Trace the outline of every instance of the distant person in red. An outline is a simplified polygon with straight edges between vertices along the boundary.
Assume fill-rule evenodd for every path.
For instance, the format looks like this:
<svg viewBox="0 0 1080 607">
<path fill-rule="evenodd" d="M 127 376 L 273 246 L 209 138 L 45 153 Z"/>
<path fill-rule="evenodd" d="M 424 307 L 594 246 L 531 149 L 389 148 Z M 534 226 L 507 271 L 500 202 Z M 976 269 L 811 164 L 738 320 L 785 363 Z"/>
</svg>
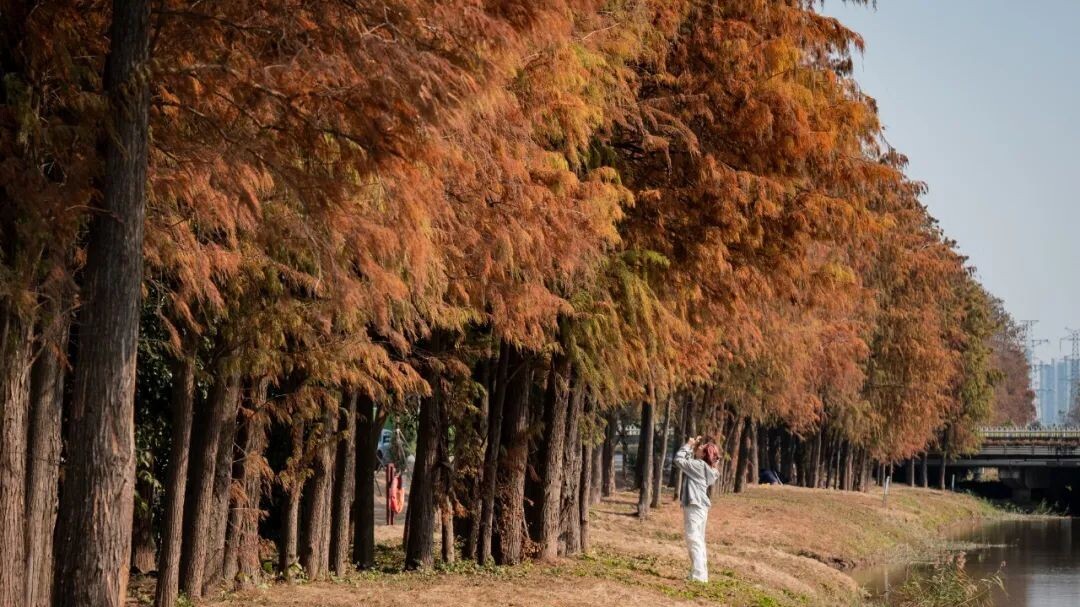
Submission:
<svg viewBox="0 0 1080 607">
<path fill-rule="evenodd" d="M 719 450 L 711 438 L 698 436 L 689 440 L 675 455 L 674 463 L 683 473 L 683 485 L 681 489 L 681 503 L 684 515 L 684 527 L 691 564 L 690 580 L 700 582 L 708 582 L 707 556 L 705 538 L 705 530 L 711 502 L 708 496 L 709 487 L 715 483 L 719 476 L 718 465 L 720 458 Z"/>
</svg>

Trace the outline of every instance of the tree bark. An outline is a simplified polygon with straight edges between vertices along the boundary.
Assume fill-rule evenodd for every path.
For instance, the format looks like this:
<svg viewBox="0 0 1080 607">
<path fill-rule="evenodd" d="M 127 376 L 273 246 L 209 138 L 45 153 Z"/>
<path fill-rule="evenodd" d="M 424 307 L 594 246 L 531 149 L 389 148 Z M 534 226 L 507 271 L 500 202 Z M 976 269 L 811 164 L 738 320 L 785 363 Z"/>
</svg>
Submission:
<svg viewBox="0 0 1080 607">
<path fill-rule="evenodd" d="M 579 439 L 581 454 L 581 470 L 579 486 L 579 496 L 576 502 L 577 509 L 569 515 L 577 519 L 578 539 L 577 552 L 587 552 L 589 548 L 589 513 L 593 500 L 591 496 L 595 494 L 599 498 L 599 484 L 593 481 L 599 477 L 598 468 L 601 459 L 593 440 L 583 440 Z M 589 398 L 584 412 L 587 418 L 595 419 L 595 412 L 596 404 L 594 398 Z"/>
<path fill-rule="evenodd" d="M 374 403 L 365 395 L 359 394 L 358 398 L 355 444 L 356 459 L 355 480 L 355 499 L 353 503 L 353 562 L 357 569 L 364 570 L 374 567 L 375 546 L 374 537 L 375 515 L 374 506 L 374 477 L 377 465 L 376 456 L 376 444 L 382 425 L 381 416 L 376 415 Z"/>
<path fill-rule="evenodd" d="M 343 394 L 343 411 L 339 418 L 337 445 L 336 466 L 334 478 L 333 505 L 331 517 L 330 568 L 334 574 L 341 576 L 345 574 L 349 554 L 350 532 L 350 516 L 354 499 L 356 458 L 356 417 L 358 396 L 353 392 Z"/>
<path fill-rule="evenodd" d="M 660 505 L 663 482 L 663 467 L 666 455 L 670 422 L 671 404 L 670 396 L 665 404 L 665 409 L 660 434 L 657 441 L 659 446 L 653 458 L 653 462 L 651 508 L 658 508 Z"/>
<path fill-rule="evenodd" d="M 317 444 L 312 473 L 305 485 L 301 505 L 302 524 L 300 526 L 300 563 L 309 579 L 315 580 L 325 577 L 329 563 L 329 548 L 331 497 L 333 465 L 332 458 L 335 451 L 334 436 L 336 429 L 336 407 L 323 410 L 322 418 L 312 434 L 312 440 Z"/>
<path fill-rule="evenodd" d="M 227 530 L 229 522 L 236 444 L 237 417 L 240 399 L 240 377 L 237 373 L 230 378 L 229 392 L 222 408 L 217 422 L 221 428 L 217 447 L 210 515 L 210 526 L 203 584 L 203 595 L 207 594 L 223 581 L 224 559 Z"/>
<path fill-rule="evenodd" d="M 26 504 L 28 443 L 27 438 L 30 401 L 33 336 L 31 323 L 24 320 L 19 313 L 0 304 L 0 532 L 0 544 L 4 549 L 4 562 L 0 566 L 0 605 L 17 605 L 23 602 L 27 593 L 26 548 L 27 517 Z"/>
<path fill-rule="evenodd" d="M 616 443 L 618 418 L 616 413 L 612 410 L 605 418 L 606 422 L 604 440 L 602 448 L 602 465 L 601 469 L 602 493 L 603 497 L 610 497 L 616 490 L 615 457 L 614 459 Z"/>
<path fill-rule="evenodd" d="M 165 514 L 160 561 L 158 568 L 158 580 L 155 591 L 155 607 L 171 607 L 176 605 L 179 591 L 180 562 L 188 469 L 193 419 L 197 337 L 191 334 L 185 340 L 184 349 L 175 365 L 171 397 L 172 419 L 171 440 L 167 483 L 165 491 Z"/>
<path fill-rule="evenodd" d="M 736 468 L 733 489 L 735 493 L 739 493 L 743 491 L 745 483 L 746 474 L 752 455 L 752 439 L 751 434 L 753 430 L 753 421 L 748 417 L 743 424 L 741 447 Z"/>
<path fill-rule="evenodd" d="M 499 465 L 499 483 L 495 506 L 495 535 L 493 539 L 493 554 L 497 563 L 501 565 L 511 565 L 520 563 L 523 557 L 524 537 L 524 491 L 529 444 L 527 431 L 533 370 L 529 358 L 519 353 L 515 356 L 519 361 L 508 381 L 507 406 L 504 414 L 502 440 L 505 450 Z"/>
<path fill-rule="evenodd" d="M 589 505 L 594 505 L 600 503 L 602 499 L 601 469 L 602 465 L 602 451 L 599 445 L 595 444 L 590 440 L 589 442 L 592 455 L 591 470 L 591 484 L 589 496 Z"/>
<path fill-rule="evenodd" d="M 238 398 L 238 377 L 225 371 L 226 361 L 218 361 L 216 377 L 207 401 L 198 413 L 199 418 L 194 425 L 197 432 L 192 441 L 193 458 L 189 463 L 189 490 L 184 506 L 184 538 L 181 555 L 180 588 L 192 600 L 201 599 L 207 554 L 214 511 L 213 493 L 218 449 L 227 412 L 236 406 L 227 404 L 232 399 Z"/>
<path fill-rule="evenodd" d="M 434 564 L 433 541 L 435 510 L 435 486 L 437 479 L 438 456 L 442 417 L 441 410 L 441 393 L 439 379 L 432 370 L 427 378 L 432 394 L 421 399 L 417 432 L 417 442 L 414 469 L 410 490 L 406 520 L 408 531 L 405 549 L 405 568 L 411 570 L 430 567 Z"/>
<path fill-rule="evenodd" d="M 588 489 L 580 486 L 582 468 L 588 465 L 582 458 L 581 421 L 585 398 L 584 387 L 578 378 L 571 393 L 568 413 L 564 429 L 565 437 L 563 444 L 563 465 L 564 471 L 562 480 L 561 503 L 558 515 L 559 537 L 559 555 L 577 554 L 580 550 L 580 506 L 579 501 L 583 495 L 588 499 Z"/>
<path fill-rule="evenodd" d="M 652 457 L 654 434 L 654 406 L 653 401 L 654 389 L 650 387 L 650 397 L 641 403 L 641 424 L 638 459 L 642 471 L 638 501 L 637 516 L 642 519 L 648 518 L 651 500 L 652 478 L 653 474 L 652 463 Z"/>
<path fill-rule="evenodd" d="M 265 409 L 268 382 L 265 378 L 260 380 L 252 387 L 247 409 L 242 412 L 242 428 L 241 456 L 234 465 L 234 474 L 237 478 L 240 491 L 230 512 L 230 526 L 227 533 L 226 550 L 223 569 L 223 578 L 228 582 L 236 581 L 239 588 L 247 588 L 258 584 L 263 576 L 259 549 L 260 539 L 258 526 L 261 518 L 261 504 L 266 466 L 263 454 L 267 445 L 267 417 Z"/>
<path fill-rule="evenodd" d="M 921 486 L 924 488 L 928 488 L 928 454 L 924 452 L 921 461 Z"/>
<path fill-rule="evenodd" d="M 109 103 L 110 134 L 105 137 L 104 189 L 101 212 L 93 215 L 88 234 L 77 361 L 73 384 L 71 433 L 57 528 L 58 562 L 54 599 L 55 607 L 121 607 L 126 600 L 133 506 L 135 458 L 134 441 L 134 390 L 141 293 L 148 148 L 149 80 L 141 73 L 149 57 L 149 3 L 145 0 L 114 0 L 110 30 L 110 50 L 104 73 L 104 87 Z"/>
<path fill-rule="evenodd" d="M 566 453 L 564 448 L 567 438 L 567 422 L 569 403 L 570 359 L 557 354 L 553 360 L 545 396 L 543 417 L 544 437 L 541 455 L 541 499 L 537 532 L 540 559 L 550 561 L 557 557 L 560 532 L 560 515 L 562 510 L 563 466 Z M 577 427 L 575 418 L 572 439 L 576 441 Z"/>
<path fill-rule="evenodd" d="M 294 579 L 294 568 L 297 564 L 299 535 L 298 531 L 302 485 L 302 463 L 304 444 L 304 424 L 294 422 L 291 431 L 292 450 L 289 464 L 292 468 L 291 477 L 285 485 L 285 505 L 279 549 L 279 570 L 287 583 L 292 583 Z"/>
<path fill-rule="evenodd" d="M 512 349 L 504 342 L 501 346 L 494 380 L 495 390 L 489 402 L 487 437 L 482 479 L 480 529 L 477 550 L 477 561 L 481 564 L 486 564 L 492 554 L 492 540 L 494 528 L 494 518 L 496 491 L 498 486 L 498 475 L 504 407 L 507 393 L 508 371 Z"/>
<path fill-rule="evenodd" d="M 943 491 L 946 489 L 947 460 L 947 453 L 945 449 L 942 449 L 939 472 L 938 488 Z"/>
<path fill-rule="evenodd" d="M 47 327 L 42 332 L 42 350 L 32 368 L 31 379 L 29 437 L 27 454 L 26 535 L 26 606 L 31 607 L 48 607 L 51 603 L 54 565 L 53 554 L 53 537 L 57 516 L 59 492 L 59 469 L 61 454 L 61 423 L 65 373 L 64 364 L 70 328 L 70 315 L 66 310 L 70 297 L 59 288 L 55 294 Z"/>
</svg>

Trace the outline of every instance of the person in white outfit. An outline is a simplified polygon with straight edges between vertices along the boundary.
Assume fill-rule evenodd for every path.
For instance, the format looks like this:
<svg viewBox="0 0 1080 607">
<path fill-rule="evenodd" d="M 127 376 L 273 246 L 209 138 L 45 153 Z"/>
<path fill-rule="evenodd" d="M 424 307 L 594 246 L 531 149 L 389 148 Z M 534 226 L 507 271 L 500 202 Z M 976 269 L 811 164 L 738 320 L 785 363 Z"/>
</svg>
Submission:
<svg viewBox="0 0 1080 607">
<path fill-rule="evenodd" d="M 708 496 L 709 487 L 717 481 L 718 477 L 719 450 L 711 439 L 704 439 L 700 436 L 688 440 L 675 455 L 674 463 L 683 473 L 681 492 L 681 504 L 683 509 L 685 534 L 691 563 L 690 581 L 708 582 L 708 575 L 705 532 L 711 502 Z"/>
</svg>

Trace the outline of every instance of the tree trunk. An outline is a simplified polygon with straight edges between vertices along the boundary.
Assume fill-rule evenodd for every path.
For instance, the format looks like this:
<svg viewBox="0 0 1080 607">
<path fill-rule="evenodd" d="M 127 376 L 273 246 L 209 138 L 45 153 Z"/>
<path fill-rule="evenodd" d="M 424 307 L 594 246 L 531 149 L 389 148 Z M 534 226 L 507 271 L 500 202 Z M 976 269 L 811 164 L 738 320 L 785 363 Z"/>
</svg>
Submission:
<svg viewBox="0 0 1080 607">
<path fill-rule="evenodd" d="M 148 148 L 149 80 L 141 74 L 148 58 L 150 3 L 145 0 L 113 0 L 110 47 L 104 74 L 104 87 L 109 103 L 109 135 L 104 137 L 105 159 L 102 211 L 94 214 L 88 231 L 77 362 L 73 386 L 70 440 L 57 528 L 58 563 L 54 600 L 56 607 L 120 607 L 126 600 L 133 506 L 135 458 L 134 439 L 135 368 L 140 314 Z"/>
<path fill-rule="evenodd" d="M 365 395 L 359 394 L 358 400 L 355 441 L 356 462 L 355 477 L 355 499 L 353 503 L 353 547 L 352 560 L 357 569 L 364 570 L 374 567 L 375 546 L 374 537 L 375 516 L 374 503 L 374 477 L 377 465 L 376 454 L 376 442 L 381 432 L 382 416 L 376 415 L 374 403 Z"/>
<path fill-rule="evenodd" d="M 477 550 L 477 563 L 486 564 L 492 554 L 492 539 L 494 527 L 494 518 L 496 491 L 498 484 L 497 476 L 501 442 L 503 415 L 507 392 L 508 368 L 512 349 L 504 342 L 501 346 L 494 381 L 495 389 L 489 401 L 489 408 L 487 430 L 487 442 L 484 458 L 481 495 L 481 509 L 479 539 Z"/>
<path fill-rule="evenodd" d="M 312 439 L 316 445 L 316 455 L 313 462 L 313 472 L 304 487 L 301 505 L 302 523 L 300 527 L 300 563 L 309 579 L 315 580 L 324 577 L 328 568 L 328 561 L 330 526 L 331 487 L 333 470 L 332 457 L 335 451 L 333 436 L 336 430 L 336 418 L 334 409 L 328 408 L 324 412 L 319 425 L 312 434 Z"/>
<path fill-rule="evenodd" d="M 267 421 L 265 406 L 268 381 L 262 378 L 253 386 L 248 409 L 242 412 L 242 429 L 241 456 L 234 465 L 234 474 L 237 478 L 240 491 L 230 512 L 230 525 L 227 535 L 223 572 L 224 579 L 228 582 L 237 581 L 237 586 L 245 588 L 257 585 L 263 577 L 260 554 L 260 539 L 258 526 L 261 518 L 261 503 L 265 465 L 264 452 L 267 445 Z"/>
<path fill-rule="evenodd" d="M 939 477 L 938 487 L 941 491 L 946 489 L 947 453 L 943 448 L 942 451 L 940 460 Z"/>
<path fill-rule="evenodd" d="M 497 563 L 501 565 L 511 565 L 520 563 L 523 557 L 524 523 L 524 491 L 529 444 L 527 427 L 529 418 L 530 393 L 533 373 L 528 357 L 520 354 L 516 356 L 520 362 L 514 369 L 513 376 L 507 383 L 507 406 L 504 414 L 502 440 L 505 450 L 499 466 L 499 484 L 496 498 L 495 523 L 492 551 Z"/>
<path fill-rule="evenodd" d="M 449 493 L 444 493 L 439 497 L 440 505 L 441 547 L 441 557 L 444 564 L 451 565 L 456 561 L 456 556 L 453 529 L 453 508 Z"/>
<path fill-rule="evenodd" d="M 130 569 L 133 574 L 147 574 L 156 572 L 158 552 L 155 522 L 154 517 L 154 507 L 158 494 L 158 484 L 146 478 L 136 478 L 136 500 L 133 518 L 132 543 Z"/>
<path fill-rule="evenodd" d="M 594 482 L 599 476 L 598 468 L 601 461 L 598 450 L 595 446 L 593 440 L 581 440 L 578 432 L 581 452 L 581 469 L 579 487 L 579 496 L 575 504 L 577 509 L 568 515 L 576 520 L 578 541 L 575 552 L 587 552 L 589 547 L 589 513 L 593 500 L 591 496 L 595 494 L 599 498 L 598 483 Z M 584 412 L 588 418 L 595 419 L 595 412 L 596 404 L 594 399 L 590 398 Z M 578 392 L 584 392 L 579 388 Z"/>
<path fill-rule="evenodd" d="M 924 488 L 928 488 L 928 454 L 924 452 L 921 461 L 921 486 Z"/>
<path fill-rule="evenodd" d="M 196 434 L 192 442 L 194 457 L 189 464 L 189 489 L 184 506 L 184 538 L 181 555 L 180 588 L 192 600 L 201 599 L 207 554 L 214 511 L 213 493 L 218 450 L 222 431 L 228 411 L 233 410 L 235 406 L 226 403 L 238 397 L 238 378 L 224 370 L 226 362 L 220 361 L 217 367 L 217 374 L 212 389 L 195 425 Z"/>
<path fill-rule="evenodd" d="M 560 532 L 560 514 L 562 510 L 563 466 L 566 454 L 564 448 L 567 438 L 567 421 L 569 404 L 570 360 L 566 356 L 556 355 L 553 361 L 545 396 L 543 418 L 544 430 L 541 454 L 541 495 L 537 535 L 539 546 L 539 559 L 551 561 L 557 557 Z M 577 430 L 575 426 L 573 440 L 576 440 Z"/>
<path fill-rule="evenodd" d="M 462 518 L 467 527 L 464 533 L 462 553 L 462 558 L 479 562 L 480 533 L 483 510 L 484 468 L 486 461 L 486 450 L 475 451 L 475 443 L 466 444 L 456 439 L 455 444 L 459 453 L 470 452 L 470 460 L 477 459 L 468 491 L 469 503 L 467 507 L 468 512 Z M 489 354 L 479 365 L 479 382 L 484 388 L 484 393 L 480 403 L 480 411 L 472 417 L 472 430 L 474 439 L 486 445 L 490 415 L 498 362 L 498 356 L 493 357 Z"/>
<path fill-rule="evenodd" d="M 240 377 L 237 373 L 230 378 L 229 392 L 220 413 L 218 423 L 221 428 L 217 447 L 210 517 L 210 526 L 203 584 L 203 595 L 208 594 L 222 582 L 227 528 L 229 520 L 232 489 L 238 411 L 240 399 Z"/>
<path fill-rule="evenodd" d="M 666 455 L 670 422 L 671 406 L 671 399 L 669 396 L 666 401 L 660 436 L 657 437 L 658 447 L 653 457 L 652 490 L 650 508 L 658 508 L 660 505 L 663 482 L 663 467 Z"/>
<path fill-rule="evenodd" d="M 564 430 L 565 435 L 564 446 L 564 472 L 562 481 L 561 502 L 559 513 L 559 553 L 563 555 L 579 553 L 580 549 L 580 506 L 579 501 L 583 495 L 588 498 L 588 487 L 583 489 L 580 485 L 582 478 L 581 469 L 589 464 L 580 459 L 582 455 L 581 422 L 585 398 L 585 390 L 578 377 L 570 398 L 569 410 Z"/>
<path fill-rule="evenodd" d="M 47 607 L 51 604 L 54 563 L 53 558 L 53 534 L 56 523 L 58 505 L 59 469 L 61 454 L 61 424 L 65 374 L 64 364 L 70 326 L 70 315 L 65 310 L 70 298 L 59 291 L 55 296 L 48 327 L 42 332 L 42 350 L 33 366 L 31 378 L 29 437 L 27 454 L 26 537 L 26 606 L 31 607 Z"/>
<path fill-rule="evenodd" d="M 422 398 L 418 418 L 416 455 L 406 515 L 406 523 L 408 531 L 405 549 L 405 569 L 429 568 L 434 564 L 433 549 L 433 540 L 435 513 L 435 484 L 437 480 L 438 457 L 442 415 L 440 383 L 434 372 L 430 372 L 427 379 L 432 391 L 431 395 Z"/>
<path fill-rule="evenodd" d="M 0 304 L 0 532 L 0 544 L 4 549 L 4 561 L 0 566 L 0 605 L 19 605 L 25 600 L 28 581 L 25 561 L 27 533 L 26 491 L 27 487 L 27 450 L 28 414 L 30 405 L 32 354 L 33 344 L 32 323 L 26 321 L 15 311 Z"/>
<path fill-rule="evenodd" d="M 752 441 L 751 434 L 753 430 L 753 421 L 748 417 L 743 424 L 741 447 L 736 468 L 733 489 L 735 493 L 740 493 L 744 488 L 746 474 L 752 455 Z"/>
<path fill-rule="evenodd" d="M 600 471 L 602 466 L 602 451 L 599 445 L 595 444 L 590 440 L 589 442 L 592 459 L 591 465 L 592 467 L 590 476 L 591 480 L 591 486 L 589 494 L 589 505 L 599 504 L 602 499 L 602 490 L 601 475 Z"/>
<path fill-rule="evenodd" d="M 604 440 L 602 448 L 602 457 L 601 476 L 602 494 L 605 498 L 613 495 L 616 490 L 615 457 L 614 459 L 617 436 L 617 429 L 618 419 L 617 414 L 613 411 L 608 414 L 605 419 L 606 420 Z"/>
<path fill-rule="evenodd" d="M 304 444 L 304 423 L 294 422 L 291 431 L 291 439 L 292 447 L 290 460 L 288 465 L 292 468 L 291 475 L 284 487 L 285 493 L 285 510 L 283 518 L 279 549 L 279 570 L 287 583 L 293 583 L 294 568 L 298 565 L 297 561 L 299 536 L 298 532 L 302 484 L 302 463 Z"/>
<path fill-rule="evenodd" d="M 168 475 L 165 491 L 165 514 L 160 561 L 158 568 L 158 579 L 155 592 L 155 607 L 171 607 L 177 603 L 179 587 L 180 561 L 182 542 L 183 522 L 193 418 L 197 339 L 196 335 L 190 335 L 185 339 L 184 350 L 175 366 L 171 396 L 172 422 Z"/>
<path fill-rule="evenodd" d="M 916 471 L 915 458 L 914 456 L 909 458 L 907 466 L 907 480 L 910 487 L 916 487 L 915 469 Z"/>
<path fill-rule="evenodd" d="M 810 477 L 808 481 L 809 486 L 815 488 L 821 488 L 822 484 L 822 479 L 821 470 L 823 458 L 824 440 L 825 427 L 823 423 L 822 426 L 816 434 L 814 444 L 812 450 L 812 460 L 810 470 Z"/>
<path fill-rule="evenodd" d="M 655 390 L 650 386 L 650 397 L 643 401 L 641 408 L 641 425 L 638 458 L 642 472 L 638 500 L 637 516 L 642 519 L 648 518 L 651 500 L 652 478 L 653 473 L 652 462 L 652 457 L 654 434 L 654 410 L 653 397 Z"/>
<path fill-rule="evenodd" d="M 337 450 L 331 523 L 330 568 L 334 574 L 341 576 L 345 574 L 349 553 L 350 531 L 350 514 L 352 510 L 356 478 L 356 432 L 357 394 L 353 392 L 343 394 L 344 408 L 340 416 L 338 430 L 341 435 L 337 439 Z"/>
</svg>

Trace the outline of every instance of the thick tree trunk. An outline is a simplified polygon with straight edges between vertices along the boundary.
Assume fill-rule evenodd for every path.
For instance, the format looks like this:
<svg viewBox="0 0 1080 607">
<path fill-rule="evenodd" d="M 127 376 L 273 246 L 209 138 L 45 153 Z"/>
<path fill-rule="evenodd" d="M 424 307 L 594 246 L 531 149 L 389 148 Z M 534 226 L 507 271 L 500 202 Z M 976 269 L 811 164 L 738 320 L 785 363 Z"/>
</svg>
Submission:
<svg viewBox="0 0 1080 607">
<path fill-rule="evenodd" d="M 365 395 L 359 394 L 358 400 L 355 443 L 356 459 L 355 482 L 355 499 L 353 503 L 353 545 L 352 560 L 357 569 L 364 570 L 374 567 L 375 548 L 374 535 L 375 518 L 374 501 L 374 477 L 377 465 L 376 454 L 376 442 L 381 431 L 382 416 L 376 415 L 374 403 Z"/>
<path fill-rule="evenodd" d="M 909 458 L 907 465 L 907 480 L 910 487 L 916 487 L 916 480 L 915 476 L 916 472 L 916 464 L 914 455 L 913 457 Z"/>
<path fill-rule="evenodd" d="M 492 540 L 494 528 L 494 519 L 496 492 L 498 484 L 498 467 L 501 444 L 503 413 L 507 395 L 508 369 L 512 350 L 505 342 L 501 346 L 494 381 L 495 389 L 489 401 L 489 408 L 487 430 L 487 441 L 484 458 L 481 494 L 481 508 L 479 538 L 477 549 L 477 561 L 485 565 L 492 555 Z"/>
<path fill-rule="evenodd" d="M 26 533 L 26 606 L 31 607 L 48 607 L 51 603 L 54 565 L 53 554 L 53 534 L 56 523 L 59 493 L 59 469 L 61 454 L 61 424 L 65 374 L 63 361 L 67 350 L 70 321 L 66 308 L 69 298 L 56 292 L 49 325 L 43 332 L 40 354 L 34 364 L 31 376 L 29 435 L 27 456 Z"/>
<path fill-rule="evenodd" d="M 158 568 L 158 579 L 155 592 L 155 607 L 171 607 L 177 603 L 179 589 L 180 563 L 186 491 L 193 418 L 197 337 L 192 335 L 185 340 L 184 351 L 176 364 L 173 379 L 171 402 L 172 414 L 172 424 L 167 483 L 165 490 L 165 514 L 160 561 Z"/>
<path fill-rule="evenodd" d="M 524 493 L 529 444 L 528 431 L 530 396 L 533 374 L 530 359 L 519 354 L 515 357 L 521 361 L 514 368 L 507 387 L 507 404 L 504 414 L 502 440 L 505 450 L 500 460 L 495 515 L 496 520 L 492 551 L 497 563 L 501 565 L 512 565 L 522 562 L 524 543 Z"/>
<path fill-rule="evenodd" d="M 336 447 L 333 438 L 336 431 L 336 411 L 328 407 L 323 413 L 322 418 L 312 434 L 311 439 L 316 445 L 316 453 L 313 463 L 313 471 L 304 487 L 301 505 L 300 546 L 300 563 L 309 579 L 320 579 L 325 576 L 329 563 L 329 548 L 331 497 L 333 466 L 332 458 Z"/>
<path fill-rule="evenodd" d="M 241 490 L 234 503 L 230 513 L 230 525 L 227 535 L 223 572 L 223 578 L 228 582 L 237 581 L 237 586 L 245 588 L 257 585 L 263 577 L 260 554 L 260 539 L 258 526 L 261 518 L 261 504 L 265 465 L 264 454 L 267 444 L 267 419 L 265 407 L 268 380 L 262 379 L 252 388 L 247 410 L 242 412 L 242 439 L 240 447 L 241 456 L 234 465 L 234 472 Z"/>
<path fill-rule="evenodd" d="M 815 488 L 822 488 L 822 477 L 821 473 L 823 456 L 824 440 L 825 427 L 823 423 L 822 426 L 816 434 L 814 443 L 812 449 L 812 460 L 810 468 L 810 476 L 808 480 L 808 486 Z"/>
<path fill-rule="evenodd" d="M 101 212 L 93 214 L 88 234 L 77 361 L 73 385 L 70 440 L 57 528 L 57 570 L 54 607 L 120 607 L 126 600 L 133 506 L 135 460 L 134 437 L 134 390 L 141 293 L 148 148 L 149 80 L 142 73 L 148 57 L 150 3 L 145 0 L 114 0 L 110 33 L 110 52 L 105 65 L 104 86 L 109 102 L 109 135 L 105 137 L 104 189 Z"/>
<path fill-rule="evenodd" d="M 924 488 L 928 488 L 929 479 L 928 478 L 928 454 L 924 452 L 921 461 L 921 486 Z"/>
<path fill-rule="evenodd" d="M 652 479 L 653 474 L 652 457 L 654 434 L 654 411 L 653 396 L 654 390 L 650 389 L 650 397 L 643 401 L 641 409 L 641 424 L 638 459 L 642 471 L 638 501 L 637 516 L 642 519 L 648 518 L 651 501 Z"/>
<path fill-rule="evenodd" d="M 357 396 L 355 392 L 343 394 L 343 408 L 339 419 L 336 462 L 331 520 L 330 569 L 334 574 L 341 576 L 345 574 L 349 554 L 350 532 L 350 515 L 352 511 L 356 478 L 356 430 Z"/>
<path fill-rule="evenodd" d="M 757 484 L 758 477 L 761 465 L 758 430 L 758 424 L 754 423 L 751 426 L 749 460 L 747 468 L 746 483 L 752 485 Z"/>
<path fill-rule="evenodd" d="M 184 538 L 181 555 L 180 588 L 191 600 L 198 600 L 202 595 L 206 558 L 214 511 L 213 494 L 218 451 L 223 426 L 230 422 L 225 422 L 228 411 L 235 410 L 235 404 L 227 404 L 230 400 L 238 398 L 238 378 L 224 370 L 225 362 L 221 361 L 217 367 L 217 375 L 207 401 L 198 413 L 199 419 L 193 424 L 197 433 L 192 440 L 193 457 L 189 464 L 189 488 L 184 507 Z"/>
<path fill-rule="evenodd" d="M 652 487 L 652 491 L 650 507 L 657 508 L 660 506 L 663 482 L 663 467 L 666 455 L 670 422 L 671 406 L 671 399 L 669 396 L 666 400 L 660 435 L 657 438 L 657 448 L 653 458 Z"/>
<path fill-rule="evenodd" d="M 570 359 L 556 354 L 549 376 L 545 397 L 543 416 L 544 437 L 542 441 L 540 478 L 541 488 L 537 534 L 539 546 L 539 559 L 552 561 L 557 557 L 560 532 L 560 514 L 562 510 L 563 466 L 566 454 L 564 448 L 567 438 L 567 422 L 569 403 Z M 575 418 L 572 439 L 576 441 L 577 427 Z"/>
<path fill-rule="evenodd" d="M 601 481 L 603 497 L 610 497 L 616 490 L 615 453 L 618 419 L 617 415 L 614 411 L 609 413 L 605 418 L 606 423 L 602 453 Z"/>
<path fill-rule="evenodd" d="M 224 559 L 227 530 L 229 520 L 236 444 L 237 417 L 240 399 L 240 375 L 235 375 L 231 378 L 230 393 L 226 399 L 218 420 L 221 427 L 216 456 L 210 523 L 203 587 L 204 595 L 209 593 L 223 581 Z"/>
<path fill-rule="evenodd" d="M 946 490 L 947 458 L 947 452 L 943 449 L 941 454 L 939 471 L 938 488 L 941 490 Z"/>
<path fill-rule="evenodd" d="M 32 324 L 0 304 L 0 544 L 4 551 L 4 561 L 0 566 L 0 605 L 20 605 L 26 598 L 28 581 L 25 561 L 27 523 L 26 500 L 27 478 L 28 416 L 30 405 L 32 354 L 33 341 Z"/>
<path fill-rule="evenodd" d="M 432 371 L 427 379 L 432 391 L 431 395 L 422 398 L 418 418 L 416 455 L 406 515 L 406 523 L 408 531 L 405 548 L 405 569 L 429 568 L 434 564 L 433 539 L 435 516 L 435 487 L 439 465 L 438 458 L 442 419 L 441 394 L 438 379 Z"/>
</svg>

